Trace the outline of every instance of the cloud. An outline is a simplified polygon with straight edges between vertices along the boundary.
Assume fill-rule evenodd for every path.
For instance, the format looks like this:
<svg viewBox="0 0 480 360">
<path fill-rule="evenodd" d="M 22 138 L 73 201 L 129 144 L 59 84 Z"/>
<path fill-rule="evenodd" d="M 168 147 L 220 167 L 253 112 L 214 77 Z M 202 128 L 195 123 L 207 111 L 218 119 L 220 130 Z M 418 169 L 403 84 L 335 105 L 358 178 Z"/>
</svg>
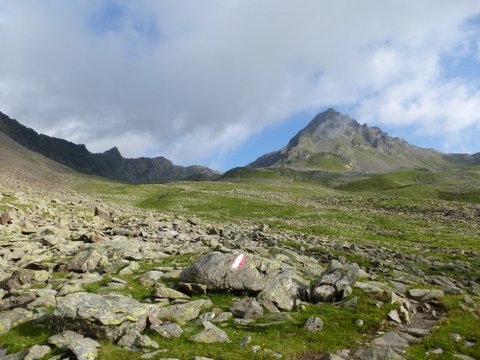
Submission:
<svg viewBox="0 0 480 360">
<path fill-rule="evenodd" d="M 68 1 L 3 1 L 0 5 L 0 42 L 2 49 L 0 60 L 0 109 L 38 130 L 86 144 L 92 151 L 103 151 L 116 144 L 125 156 L 164 155 L 181 164 L 208 162 L 221 165 L 229 151 L 237 147 L 250 136 L 301 111 L 327 106 L 348 107 L 359 120 L 399 127 L 414 125 L 417 131 L 440 136 L 461 132 L 480 123 L 478 77 L 473 81 L 460 70 L 467 58 L 473 68 L 480 60 L 477 32 L 480 3 L 471 0 L 387 1 L 380 0 L 320 2 L 315 0 L 285 1 L 264 0 L 254 2 L 234 0 L 186 1 Z"/>
</svg>

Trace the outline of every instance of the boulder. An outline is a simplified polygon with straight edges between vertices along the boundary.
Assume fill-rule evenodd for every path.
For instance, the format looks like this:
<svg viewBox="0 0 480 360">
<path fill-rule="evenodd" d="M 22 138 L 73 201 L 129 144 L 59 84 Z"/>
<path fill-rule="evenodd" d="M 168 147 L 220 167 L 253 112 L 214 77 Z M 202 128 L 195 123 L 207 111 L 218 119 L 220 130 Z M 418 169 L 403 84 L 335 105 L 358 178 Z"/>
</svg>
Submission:
<svg viewBox="0 0 480 360">
<path fill-rule="evenodd" d="M 247 319 L 247 320 L 251 319 L 255 319 L 263 316 L 263 309 L 261 305 L 253 298 L 246 298 L 241 300 L 234 303 L 230 309 L 230 310 L 236 318 Z"/>
<path fill-rule="evenodd" d="M 90 336 L 94 338 L 105 339 L 113 341 L 117 340 L 130 329 L 134 329 L 141 333 L 146 328 L 146 320 L 150 309 L 148 305 L 142 304 L 132 298 L 117 294 L 100 295 L 82 292 L 68 294 L 65 298 L 58 300 L 58 306 L 53 314 L 51 325 L 54 332 L 66 330 L 76 331 L 86 336 Z"/>
<path fill-rule="evenodd" d="M 259 295 L 257 299 L 273 303 L 279 310 L 292 311 L 295 305 L 296 300 L 299 299 L 303 300 L 306 299 L 307 286 L 291 271 L 282 271 L 284 272 L 279 272 L 268 275 L 265 279 L 265 286 L 262 292 Z"/>
<path fill-rule="evenodd" d="M 212 252 L 197 259 L 193 264 L 182 271 L 180 275 L 181 282 L 204 284 L 210 290 L 231 290 L 257 293 L 265 288 L 264 279 L 255 266 L 254 262 L 247 255 L 236 253 L 230 254 L 226 254 L 218 252 Z"/>
<path fill-rule="evenodd" d="M 68 271 L 86 272 L 90 272 L 96 269 L 100 262 L 102 258 L 102 256 L 99 252 L 92 248 L 90 248 L 81 252 L 75 256 L 72 260 L 68 262 L 67 267 Z"/>
<path fill-rule="evenodd" d="M 23 288 L 28 287 L 32 285 L 37 282 L 46 282 L 49 278 L 49 273 L 44 270 L 35 270 L 21 269 L 15 271 L 8 279 L 3 282 L 3 288 L 6 290 L 11 292 Z"/>
<path fill-rule="evenodd" d="M 322 276 L 313 283 L 311 294 L 313 302 L 320 302 L 337 301 L 341 300 L 351 292 L 351 286 L 353 286 L 359 276 L 360 270 L 359 266 L 354 263 L 349 263 L 343 264 L 336 260 L 332 260 L 328 265 Z"/>
</svg>

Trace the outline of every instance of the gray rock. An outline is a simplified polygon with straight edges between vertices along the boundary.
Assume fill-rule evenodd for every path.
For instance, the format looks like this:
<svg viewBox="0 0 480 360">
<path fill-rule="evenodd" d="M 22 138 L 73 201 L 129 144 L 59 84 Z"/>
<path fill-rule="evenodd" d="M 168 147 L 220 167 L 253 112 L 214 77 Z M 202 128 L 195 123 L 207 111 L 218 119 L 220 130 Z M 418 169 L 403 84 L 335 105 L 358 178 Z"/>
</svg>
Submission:
<svg viewBox="0 0 480 360">
<path fill-rule="evenodd" d="M 129 330 L 134 329 L 141 333 L 146 328 L 146 321 L 149 311 L 149 306 L 140 303 L 134 299 L 118 294 L 99 295 L 89 293 L 81 292 L 67 295 L 65 298 L 60 300 L 52 318 L 52 329 L 56 332 L 67 330 L 72 330 L 91 337 L 116 341 Z"/>
<path fill-rule="evenodd" d="M 203 284 L 189 283 L 180 282 L 178 286 L 179 289 L 184 292 L 190 295 L 206 295 L 207 293 L 207 286 Z"/>
<path fill-rule="evenodd" d="M 292 311 L 295 305 L 297 299 L 305 300 L 307 287 L 292 271 L 284 271 L 279 273 L 274 273 L 268 276 L 264 279 L 265 287 L 259 295 L 257 299 L 271 302 L 279 309 L 287 311 Z"/>
<path fill-rule="evenodd" d="M 459 343 L 464 339 L 457 333 L 451 333 L 450 336 L 451 339 L 455 342 Z"/>
<path fill-rule="evenodd" d="M 205 329 L 199 333 L 196 334 L 190 337 L 190 341 L 201 343 L 212 343 L 225 342 L 229 342 L 230 340 L 228 336 L 225 332 L 214 325 L 207 321 L 203 323 Z"/>
<path fill-rule="evenodd" d="M 453 355 L 455 359 L 456 358 L 463 360 L 474 360 L 476 359 L 472 357 L 467 355 L 455 353 L 455 354 Z"/>
<path fill-rule="evenodd" d="M 375 345 L 379 346 L 383 346 L 395 348 L 403 348 L 408 347 L 408 341 L 401 337 L 398 333 L 394 332 L 387 332 L 382 336 L 373 340 L 372 343 Z"/>
<path fill-rule="evenodd" d="M 304 325 L 304 327 L 306 330 L 311 332 L 314 333 L 320 332 L 323 328 L 324 327 L 324 323 L 321 319 L 317 317 L 312 316 L 310 317 L 309 317 Z"/>
<path fill-rule="evenodd" d="M 166 349 L 162 349 L 149 353 L 145 354 L 140 357 L 142 359 L 150 359 L 154 358 L 158 355 L 162 353 L 168 352 L 168 350 Z"/>
<path fill-rule="evenodd" d="M 69 350 L 73 352 L 78 360 L 95 360 L 97 357 L 98 349 L 100 346 L 100 344 L 92 339 L 86 338 L 81 334 L 71 331 L 67 330 L 59 334 L 52 336 L 48 339 L 48 342 L 53 345 L 62 350 Z"/>
<path fill-rule="evenodd" d="M 102 259 L 102 255 L 97 251 L 92 248 L 81 252 L 70 261 L 69 261 L 66 268 L 70 271 L 86 272 L 90 272 L 96 269 Z"/>
<path fill-rule="evenodd" d="M 344 358 L 338 355 L 331 353 L 327 353 L 323 356 L 322 360 L 344 360 Z"/>
<path fill-rule="evenodd" d="M 143 275 L 138 279 L 139 283 L 143 285 L 144 286 L 152 286 L 156 284 L 158 280 L 162 277 L 162 273 L 163 272 L 154 270 L 148 272 Z"/>
<path fill-rule="evenodd" d="M 355 283 L 360 273 L 360 269 L 358 265 L 354 263 L 345 265 L 336 260 L 332 260 L 328 265 L 322 276 L 313 283 L 312 288 L 312 300 L 315 302 L 338 301 L 342 299 L 350 293 L 351 293 L 351 288 Z"/>
<path fill-rule="evenodd" d="M 166 323 L 162 324 L 151 324 L 150 327 L 152 330 L 156 332 L 161 336 L 168 339 L 181 336 L 183 332 L 182 328 L 177 324 L 173 323 Z"/>
<path fill-rule="evenodd" d="M 63 333 L 51 336 L 48 340 L 48 343 L 53 345 L 62 350 L 68 350 L 73 343 L 83 338 L 84 338 L 84 336 L 76 332 L 70 331 L 71 330 L 67 330 L 63 332 Z"/>
<path fill-rule="evenodd" d="M 7 333 L 11 329 L 24 323 L 28 322 L 36 317 L 32 312 L 25 309 L 20 308 L 16 308 L 9 311 L 4 312 L 0 312 L 0 335 Z"/>
<path fill-rule="evenodd" d="M 255 319 L 263 316 L 263 309 L 261 305 L 253 298 L 245 298 L 241 300 L 234 303 L 230 309 L 230 310 L 236 318 L 247 319 Z"/>
<path fill-rule="evenodd" d="M 78 360 L 95 360 L 98 355 L 98 349 L 100 346 L 100 344 L 94 340 L 89 338 L 83 338 L 73 343 L 69 348 L 74 354 Z"/>
<path fill-rule="evenodd" d="M 154 311 L 154 315 L 158 318 L 162 320 L 166 320 L 174 322 L 180 325 L 184 325 L 189 321 L 196 319 L 200 314 L 202 310 L 211 308 L 213 305 L 210 300 L 196 300 L 183 304 L 173 305 L 162 308 L 156 308 Z"/>
<path fill-rule="evenodd" d="M 111 218 L 111 213 L 101 207 L 97 206 L 94 210 L 94 216 L 97 216 L 103 219 L 109 221 Z"/>
<path fill-rule="evenodd" d="M 43 345 L 33 345 L 29 350 L 27 355 L 25 356 L 24 360 L 37 360 L 42 358 L 51 352 L 51 348 L 49 346 Z"/>
<path fill-rule="evenodd" d="M 217 315 L 214 319 L 211 320 L 211 322 L 216 323 L 220 323 L 228 321 L 233 318 L 233 313 L 229 312 L 221 312 L 221 313 Z"/>
<path fill-rule="evenodd" d="M 1 357 L 0 360 L 23 360 L 28 353 L 28 350 L 22 350 L 22 351 Z"/>
<path fill-rule="evenodd" d="M 409 297 L 418 300 L 422 302 L 439 299 L 443 297 L 444 295 L 443 291 L 439 290 L 421 289 L 410 289 L 408 292 Z"/>
<path fill-rule="evenodd" d="M 24 293 L 16 296 L 12 296 L 4 299 L 0 301 L 0 311 L 4 311 L 18 307 L 23 307 L 27 304 L 30 303 L 36 299 L 36 295 L 34 293 L 30 292 L 26 292 Z"/>
<path fill-rule="evenodd" d="M 10 292 L 33 285 L 35 283 L 42 283 L 46 282 L 49 278 L 49 273 L 44 270 L 35 270 L 21 269 L 17 270 L 6 280 L 2 284 L 4 289 Z"/>
<path fill-rule="evenodd" d="M 254 292 L 255 293 L 261 291 L 264 287 L 264 281 L 261 275 L 255 266 L 254 261 L 247 256 L 245 265 L 240 268 L 233 268 L 232 265 L 240 254 L 239 253 L 231 254 L 226 254 L 218 252 L 212 252 L 197 259 L 193 264 L 182 271 L 180 275 L 181 281 L 187 283 L 197 283 L 206 285 L 207 289 L 216 290 L 233 290 Z"/>
<path fill-rule="evenodd" d="M 354 354 L 356 359 L 369 360 L 404 360 L 404 358 L 396 352 L 390 347 L 386 346 L 379 346 L 377 347 L 373 347 L 356 350 Z"/>
<path fill-rule="evenodd" d="M 391 310 L 388 314 L 387 316 L 389 320 L 391 320 L 399 324 L 403 323 L 402 322 L 400 318 L 400 316 L 397 310 Z"/>
<path fill-rule="evenodd" d="M 159 284 L 155 287 L 153 297 L 156 298 L 161 298 L 173 300 L 176 299 L 189 299 L 189 296 L 186 295 L 180 292 L 162 285 Z"/>
</svg>

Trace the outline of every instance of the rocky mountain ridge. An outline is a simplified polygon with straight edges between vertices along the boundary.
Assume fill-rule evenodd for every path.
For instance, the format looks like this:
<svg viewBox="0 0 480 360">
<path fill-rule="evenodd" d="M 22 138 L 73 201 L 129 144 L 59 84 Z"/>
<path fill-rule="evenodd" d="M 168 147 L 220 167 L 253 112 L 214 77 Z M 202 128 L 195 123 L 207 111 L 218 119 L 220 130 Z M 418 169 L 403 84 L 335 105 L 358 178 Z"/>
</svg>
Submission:
<svg viewBox="0 0 480 360">
<path fill-rule="evenodd" d="M 284 148 L 264 155 L 247 166 L 251 168 L 286 167 L 302 170 L 320 170 L 340 172 L 366 172 L 370 173 L 391 171 L 400 168 L 425 168 L 431 170 L 445 169 L 454 165 L 468 164 L 473 165 L 478 164 L 479 155 L 455 154 L 445 154 L 429 149 L 424 149 L 411 145 L 403 139 L 391 137 L 377 127 L 370 127 L 365 124 L 361 125 L 349 116 L 338 112 L 332 109 L 328 109 L 315 117 L 307 126 L 294 136 Z"/>
<path fill-rule="evenodd" d="M 219 173 L 203 166 L 190 166 L 186 167 L 175 165 L 169 160 L 163 157 L 148 158 L 144 157 L 135 159 L 123 158 L 119 151 L 116 147 L 102 153 L 92 153 L 83 145 L 78 145 L 65 140 L 44 135 L 24 126 L 15 120 L 0 112 L 0 131 L 21 145 L 46 157 L 71 168 L 81 173 L 101 176 L 106 178 L 134 183 L 150 183 L 189 179 L 213 179 L 219 176 Z"/>
</svg>

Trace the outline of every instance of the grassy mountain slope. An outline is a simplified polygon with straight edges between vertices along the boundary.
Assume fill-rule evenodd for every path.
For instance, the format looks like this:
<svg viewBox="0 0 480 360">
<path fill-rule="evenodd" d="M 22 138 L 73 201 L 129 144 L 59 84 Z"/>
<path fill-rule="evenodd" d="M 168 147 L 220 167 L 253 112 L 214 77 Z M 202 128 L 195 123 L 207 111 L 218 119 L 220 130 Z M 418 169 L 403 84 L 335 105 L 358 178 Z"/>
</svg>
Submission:
<svg viewBox="0 0 480 360">
<path fill-rule="evenodd" d="M 353 119 L 332 109 L 330 109 L 317 115 L 307 126 L 291 139 L 287 146 L 278 151 L 266 154 L 247 166 L 252 168 L 273 167 L 288 167 L 301 170 L 320 170 L 336 172 L 353 172 L 376 173 L 385 172 L 401 168 L 424 168 L 434 170 L 449 168 L 453 165 L 441 153 L 431 150 L 416 147 L 399 138 L 392 138 L 378 128 L 360 124 Z"/>
</svg>

